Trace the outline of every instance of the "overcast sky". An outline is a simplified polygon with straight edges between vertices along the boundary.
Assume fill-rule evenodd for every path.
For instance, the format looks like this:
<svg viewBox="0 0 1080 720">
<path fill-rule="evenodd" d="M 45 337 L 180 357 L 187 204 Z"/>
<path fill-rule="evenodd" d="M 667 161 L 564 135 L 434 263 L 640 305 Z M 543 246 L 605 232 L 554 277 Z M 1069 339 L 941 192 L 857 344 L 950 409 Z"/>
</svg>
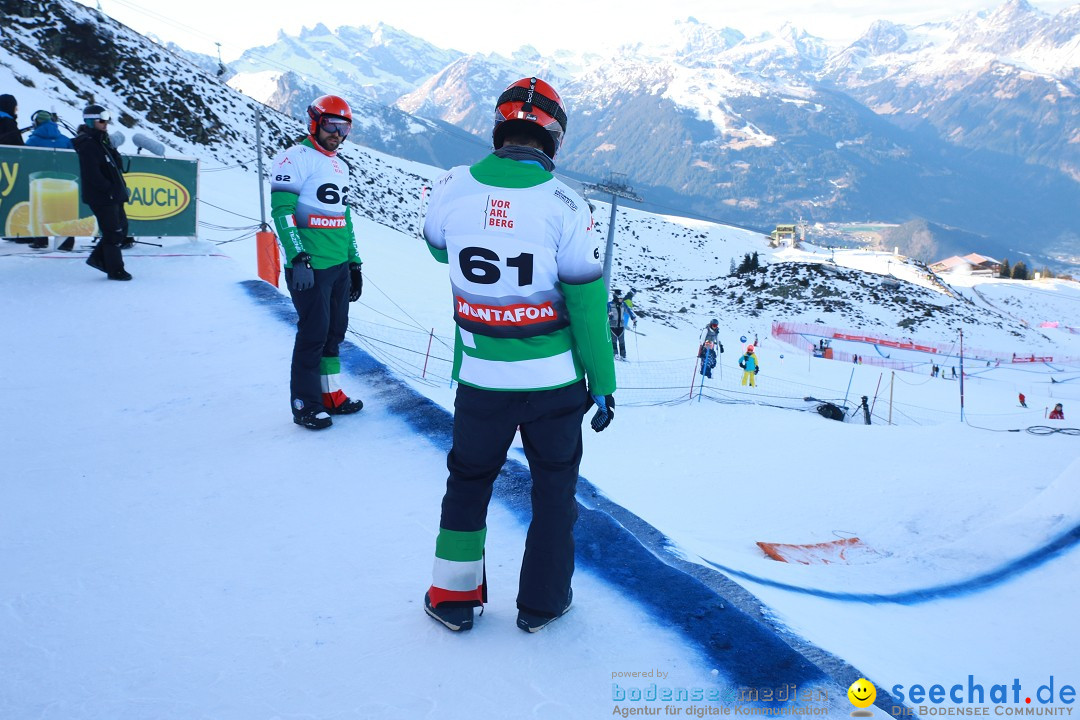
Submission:
<svg viewBox="0 0 1080 720">
<path fill-rule="evenodd" d="M 151 33 L 193 51 L 216 54 L 215 42 L 221 42 L 223 59 L 230 62 L 246 48 L 272 43 L 280 28 L 293 35 L 303 26 L 376 25 L 379 21 L 406 31 L 440 47 L 469 52 L 497 52 L 505 54 L 527 43 L 546 53 L 557 49 L 584 50 L 648 39 L 651 32 L 692 16 L 716 28 L 731 27 L 750 35 L 775 29 L 787 20 L 817 36 L 836 42 L 855 40 L 876 18 L 909 24 L 946 19 L 965 12 L 996 8 L 1005 0 L 912 0 L 906 3 L 882 0 L 677 0 L 666 2 L 629 3 L 624 0 L 591 0 L 549 3 L 525 2 L 502 3 L 474 0 L 347 1 L 328 5 L 265 0 L 257 5 L 226 0 L 187 0 L 183 4 L 170 0 L 81 0 L 85 5 L 97 6 L 116 19 L 144 34 Z M 1077 0 L 1038 0 L 1030 4 L 1052 15 Z"/>
</svg>

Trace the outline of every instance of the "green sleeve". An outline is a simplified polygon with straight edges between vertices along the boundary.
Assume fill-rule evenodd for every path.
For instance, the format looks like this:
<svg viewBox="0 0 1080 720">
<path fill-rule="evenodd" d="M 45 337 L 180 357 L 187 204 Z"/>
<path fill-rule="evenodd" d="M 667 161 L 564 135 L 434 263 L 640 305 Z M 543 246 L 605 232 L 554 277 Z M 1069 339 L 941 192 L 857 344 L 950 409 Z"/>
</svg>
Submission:
<svg viewBox="0 0 1080 720">
<path fill-rule="evenodd" d="M 345 213 L 347 234 L 350 239 L 349 256 L 349 264 L 353 263 L 362 264 L 362 260 L 358 253 L 352 218 L 351 207 L 346 205 Z"/>
<path fill-rule="evenodd" d="M 616 388 L 614 361 L 610 341 L 610 333 L 606 311 L 607 295 L 603 277 L 581 285 L 560 284 L 565 299 L 570 321 L 570 328 L 576 350 L 586 373 L 590 393 L 598 395 L 612 394 Z"/>
<path fill-rule="evenodd" d="M 298 230 L 295 225 L 295 214 L 298 202 L 298 194 L 282 191 L 273 191 L 271 195 L 271 214 L 274 226 L 286 255 L 286 265 L 290 266 L 296 255 L 305 251 Z"/>
<path fill-rule="evenodd" d="M 448 264 L 448 252 L 446 248 L 437 248 L 429 242 L 427 242 L 427 248 L 434 258 L 441 263 Z"/>
</svg>

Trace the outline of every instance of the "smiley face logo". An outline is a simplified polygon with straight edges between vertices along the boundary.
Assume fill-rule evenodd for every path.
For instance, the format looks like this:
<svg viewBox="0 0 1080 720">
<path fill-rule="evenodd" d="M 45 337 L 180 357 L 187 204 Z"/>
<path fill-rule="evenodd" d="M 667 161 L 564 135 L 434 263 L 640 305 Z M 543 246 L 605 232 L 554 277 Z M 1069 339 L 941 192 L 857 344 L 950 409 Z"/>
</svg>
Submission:
<svg viewBox="0 0 1080 720">
<path fill-rule="evenodd" d="M 873 684 L 872 684 L 864 678 L 860 678 L 850 686 L 848 690 L 848 697 L 850 702 L 856 707 L 861 709 L 866 708 L 873 704 L 876 698 L 876 690 Z"/>
</svg>

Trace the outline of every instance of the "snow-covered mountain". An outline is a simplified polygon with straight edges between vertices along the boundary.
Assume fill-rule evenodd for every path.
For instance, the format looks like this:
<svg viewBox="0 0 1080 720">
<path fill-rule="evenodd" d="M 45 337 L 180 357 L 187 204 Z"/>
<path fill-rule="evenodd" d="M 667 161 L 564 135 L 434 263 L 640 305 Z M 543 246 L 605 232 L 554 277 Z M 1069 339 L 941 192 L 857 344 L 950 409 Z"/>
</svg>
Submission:
<svg viewBox="0 0 1080 720">
<path fill-rule="evenodd" d="M 801 216 L 815 221 L 886 220 L 898 223 L 920 218 L 982 237 L 979 248 L 953 246 L 944 234 L 934 248 L 940 254 L 977 249 L 1000 255 L 1031 253 L 1065 264 L 1080 236 L 1062 209 L 1080 204 L 1076 167 L 1076 76 L 1080 69 L 1079 5 L 1051 17 L 1020 0 L 1011 0 L 994 12 L 964 15 L 951 22 L 910 28 L 878 22 L 852 46 L 835 48 L 789 24 L 775 32 L 749 38 L 730 28 L 717 29 L 692 18 L 656 32 L 648 42 L 625 45 L 612 55 L 581 57 L 566 53 L 544 58 L 527 46 L 509 58 L 491 54 L 465 55 L 415 44 L 409 47 L 432 58 L 427 76 L 403 75 L 392 60 L 383 67 L 376 53 L 365 54 L 363 80 L 346 88 L 355 95 L 369 91 L 372 76 L 395 78 L 386 90 L 412 85 L 393 101 L 401 111 L 460 127 L 487 143 L 491 105 L 499 89 L 523 74 L 538 73 L 555 81 L 572 112 L 561 169 L 591 179 L 622 172 L 657 208 L 666 207 L 763 228 Z M 330 52 L 334 34 L 316 28 L 259 51 L 306 76 L 315 58 L 336 59 L 343 74 L 350 58 Z M 387 34 L 389 30 L 340 28 L 336 34 Z M 249 56 L 245 71 L 259 67 Z M 447 135 L 433 138 L 437 148 Z"/>
<path fill-rule="evenodd" d="M 878 113 L 907 128 L 927 122 L 939 136 L 961 146 L 1011 155 L 1050 167 L 1080 181 L 1080 87 L 1080 4 L 1067 8 L 1052 16 L 1037 10 L 1024 0 L 1009 0 L 995 10 L 965 14 L 949 22 L 903 27 L 884 22 L 875 23 L 861 39 L 829 58 L 821 79 L 840 88 Z"/>
<path fill-rule="evenodd" d="M 244 86 L 247 74 L 268 72 L 280 74 L 291 71 L 330 92 L 345 94 L 351 98 L 359 94 L 389 104 L 462 55 L 458 51 L 441 49 L 419 38 L 381 23 L 373 28 L 343 26 L 332 32 L 320 22 L 312 28 L 305 28 L 295 37 L 281 31 L 275 44 L 248 49 L 229 66 L 236 74 L 235 83 Z"/>
</svg>

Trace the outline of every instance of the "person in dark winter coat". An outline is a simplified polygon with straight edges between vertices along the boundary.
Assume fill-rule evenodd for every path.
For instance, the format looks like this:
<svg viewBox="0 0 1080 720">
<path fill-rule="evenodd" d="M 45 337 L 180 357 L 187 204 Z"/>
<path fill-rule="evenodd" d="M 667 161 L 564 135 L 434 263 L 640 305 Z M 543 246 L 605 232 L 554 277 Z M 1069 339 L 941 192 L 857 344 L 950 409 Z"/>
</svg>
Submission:
<svg viewBox="0 0 1080 720">
<path fill-rule="evenodd" d="M 33 116 L 33 130 L 25 142 L 26 146 L 59 149 L 72 149 L 71 139 L 61 133 L 52 114 L 46 110 L 39 110 Z"/>
<path fill-rule="evenodd" d="M 100 105 L 90 104 L 83 110 L 83 122 L 72 144 L 79 157 L 82 201 L 90 207 L 96 218 L 101 239 L 86 261 L 88 265 L 105 273 L 109 279 L 125 281 L 133 279 L 124 266 L 121 248 L 128 234 L 128 221 L 124 208 L 128 198 L 128 191 L 123 175 L 121 154 L 112 146 L 107 131 L 111 113 Z"/>
<path fill-rule="evenodd" d="M 17 102 L 14 96 L 10 94 L 1 94 L 0 99 L 0 145 L 24 146 L 22 135 L 17 123 Z"/>
<path fill-rule="evenodd" d="M 712 371 L 715 367 L 717 363 L 717 355 L 724 352 L 723 344 L 718 340 L 718 320 L 714 318 L 705 329 L 705 337 L 703 342 L 699 349 L 698 357 L 702 359 L 700 374 L 707 378 L 712 378 Z"/>
<path fill-rule="evenodd" d="M 613 289 L 612 294 L 612 299 L 608 302 L 607 307 L 613 353 L 619 360 L 626 360 L 626 351 L 624 334 L 626 323 L 632 321 L 636 328 L 637 318 L 633 310 L 633 297 L 635 292 L 633 288 L 624 298 L 619 289 Z"/>
</svg>

